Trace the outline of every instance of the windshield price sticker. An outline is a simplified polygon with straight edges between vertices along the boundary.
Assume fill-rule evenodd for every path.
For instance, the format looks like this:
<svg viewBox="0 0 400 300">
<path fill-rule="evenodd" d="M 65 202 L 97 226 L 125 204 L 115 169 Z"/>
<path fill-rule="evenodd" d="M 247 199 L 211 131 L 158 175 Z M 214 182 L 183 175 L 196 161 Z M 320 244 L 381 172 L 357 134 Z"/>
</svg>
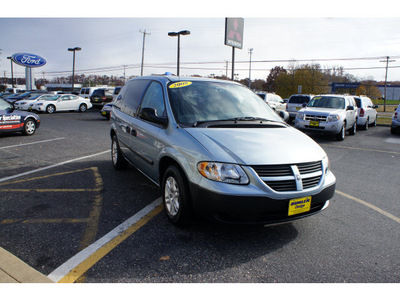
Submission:
<svg viewBox="0 0 400 300">
<path fill-rule="evenodd" d="M 298 214 L 309 211 L 311 207 L 311 196 L 302 198 L 294 199 L 293 199 L 289 201 L 289 209 L 288 216 Z"/>
<path fill-rule="evenodd" d="M 171 85 L 168 87 L 172 89 L 173 88 L 180 88 L 188 86 L 192 84 L 192 82 L 188 81 L 184 81 L 182 82 L 178 82 Z"/>
</svg>

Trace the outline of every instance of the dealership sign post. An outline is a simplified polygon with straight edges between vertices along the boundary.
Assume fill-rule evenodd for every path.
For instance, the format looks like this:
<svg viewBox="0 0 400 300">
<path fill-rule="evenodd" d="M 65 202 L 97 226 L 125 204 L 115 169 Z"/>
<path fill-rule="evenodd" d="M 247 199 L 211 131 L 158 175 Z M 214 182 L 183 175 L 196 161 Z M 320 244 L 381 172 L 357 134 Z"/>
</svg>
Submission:
<svg viewBox="0 0 400 300">
<path fill-rule="evenodd" d="M 235 48 L 243 49 L 243 39 L 244 23 L 244 19 L 242 18 L 226 18 L 225 21 L 225 45 L 233 47 L 232 48 L 232 82 L 234 79 L 234 70 L 235 52 Z"/>
<path fill-rule="evenodd" d="M 38 55 L 27 53 L 17 53 L 11 56 L 11 58 L 13 62 L 26 68 L 25 70 L 26 88 L 28 90 L 32 90 L 33 88 L 34 83 L 34 79 L 32 76 L 32 68 L 36 68 L 44 66 L 46 64 L 46 60 L 42 57 Z"/>
</svg>

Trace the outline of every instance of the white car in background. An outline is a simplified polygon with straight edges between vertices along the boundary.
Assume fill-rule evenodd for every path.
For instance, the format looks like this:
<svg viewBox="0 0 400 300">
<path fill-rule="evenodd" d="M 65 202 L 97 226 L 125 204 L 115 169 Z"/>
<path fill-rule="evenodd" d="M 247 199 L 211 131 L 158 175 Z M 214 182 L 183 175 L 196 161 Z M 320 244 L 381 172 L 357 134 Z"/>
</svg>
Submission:
<svg viewBox="0 0 400 300">
<path fill-rule="evenodd" d="M 29 108 L 38 101 L 41 100 L 45 100 L 54 97 L 54 95 L 52 94 L 43 94 L 45 95 L 36 96 L 23 100 L 16 101 L 14 104 L 15 109 L 19 110 L 23 110 L 27 111 L 31 109 Z"/>
<path fill-rule="evenodd" d="M 92 107 L 89 99 L 85 99 L 76 95 L 70 94 L 63 94 L 59 95 L 55 95 L 45 100 L 38 101 L 32 105 L 32 110 L 36 111 L 41 112 L 53 113 L 57 111 L 77 111 L 84 112 L 88 109 Z"/>
<path fill-rule="evenodd" d="M 280 96 L 273 93 L 257 92 L 257 95 L 263 99 L 272 109 L 277 110 L 286 110 L 286 104 L 282 98 Z"/>
<path fill-rule="evenodd" d="M 373 104 L 371 99 L 365 96 L 353 96 L 356 102 L 358 109 L 358 111 L 357 126 L 361 126 L 362 128 L 366 130 L 368 129 L 369 125 L 376 126 L 377 118 L 377 111 L 374 109 L 378 108 L 378 106 Z"/>
</svg>

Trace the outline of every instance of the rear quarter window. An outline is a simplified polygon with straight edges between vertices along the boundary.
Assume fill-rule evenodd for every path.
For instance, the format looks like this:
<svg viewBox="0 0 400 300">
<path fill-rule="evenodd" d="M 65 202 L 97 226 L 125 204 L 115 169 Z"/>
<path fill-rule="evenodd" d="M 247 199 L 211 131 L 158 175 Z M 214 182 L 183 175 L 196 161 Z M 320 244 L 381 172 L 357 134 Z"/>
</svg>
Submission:
<svg viewBox="0 0 400 300">
<path fill-rule="evenodd" d="M 122 111 L 130 115 L 135 115 L 144 93 L 146 89 L 150 82 L 149 80 L 139 79 L 133 80 L 128 82 L 124 89 L 122 97 L 120 106 Z"/>
</svg>

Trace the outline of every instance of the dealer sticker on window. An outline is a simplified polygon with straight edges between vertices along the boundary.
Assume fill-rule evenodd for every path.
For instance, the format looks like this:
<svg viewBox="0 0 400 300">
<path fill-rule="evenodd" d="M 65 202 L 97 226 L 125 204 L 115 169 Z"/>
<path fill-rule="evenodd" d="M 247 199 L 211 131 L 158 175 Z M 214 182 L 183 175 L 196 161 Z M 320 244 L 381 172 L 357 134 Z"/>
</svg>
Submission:
<svg viewBox="0 0 400 300">
<path fill-rule="evenodd" d="M 192 84 L 192 82 L 188 81 L 180 81 L 182 82 L 177 82 L 173 84 L 172 83 L 169 87 L 170 89 L 175 88 L 180 88 L 188 86 Z"/>
<path fill-rule="evenodd" d="M 311 196 L 308 197 L 300 198 L 290 200 L 289 203 L 288 216 L 292 216 L 293 215 L 302 213 L 307 212 L 310 210 L 311 206 Z"/>
</svg>

